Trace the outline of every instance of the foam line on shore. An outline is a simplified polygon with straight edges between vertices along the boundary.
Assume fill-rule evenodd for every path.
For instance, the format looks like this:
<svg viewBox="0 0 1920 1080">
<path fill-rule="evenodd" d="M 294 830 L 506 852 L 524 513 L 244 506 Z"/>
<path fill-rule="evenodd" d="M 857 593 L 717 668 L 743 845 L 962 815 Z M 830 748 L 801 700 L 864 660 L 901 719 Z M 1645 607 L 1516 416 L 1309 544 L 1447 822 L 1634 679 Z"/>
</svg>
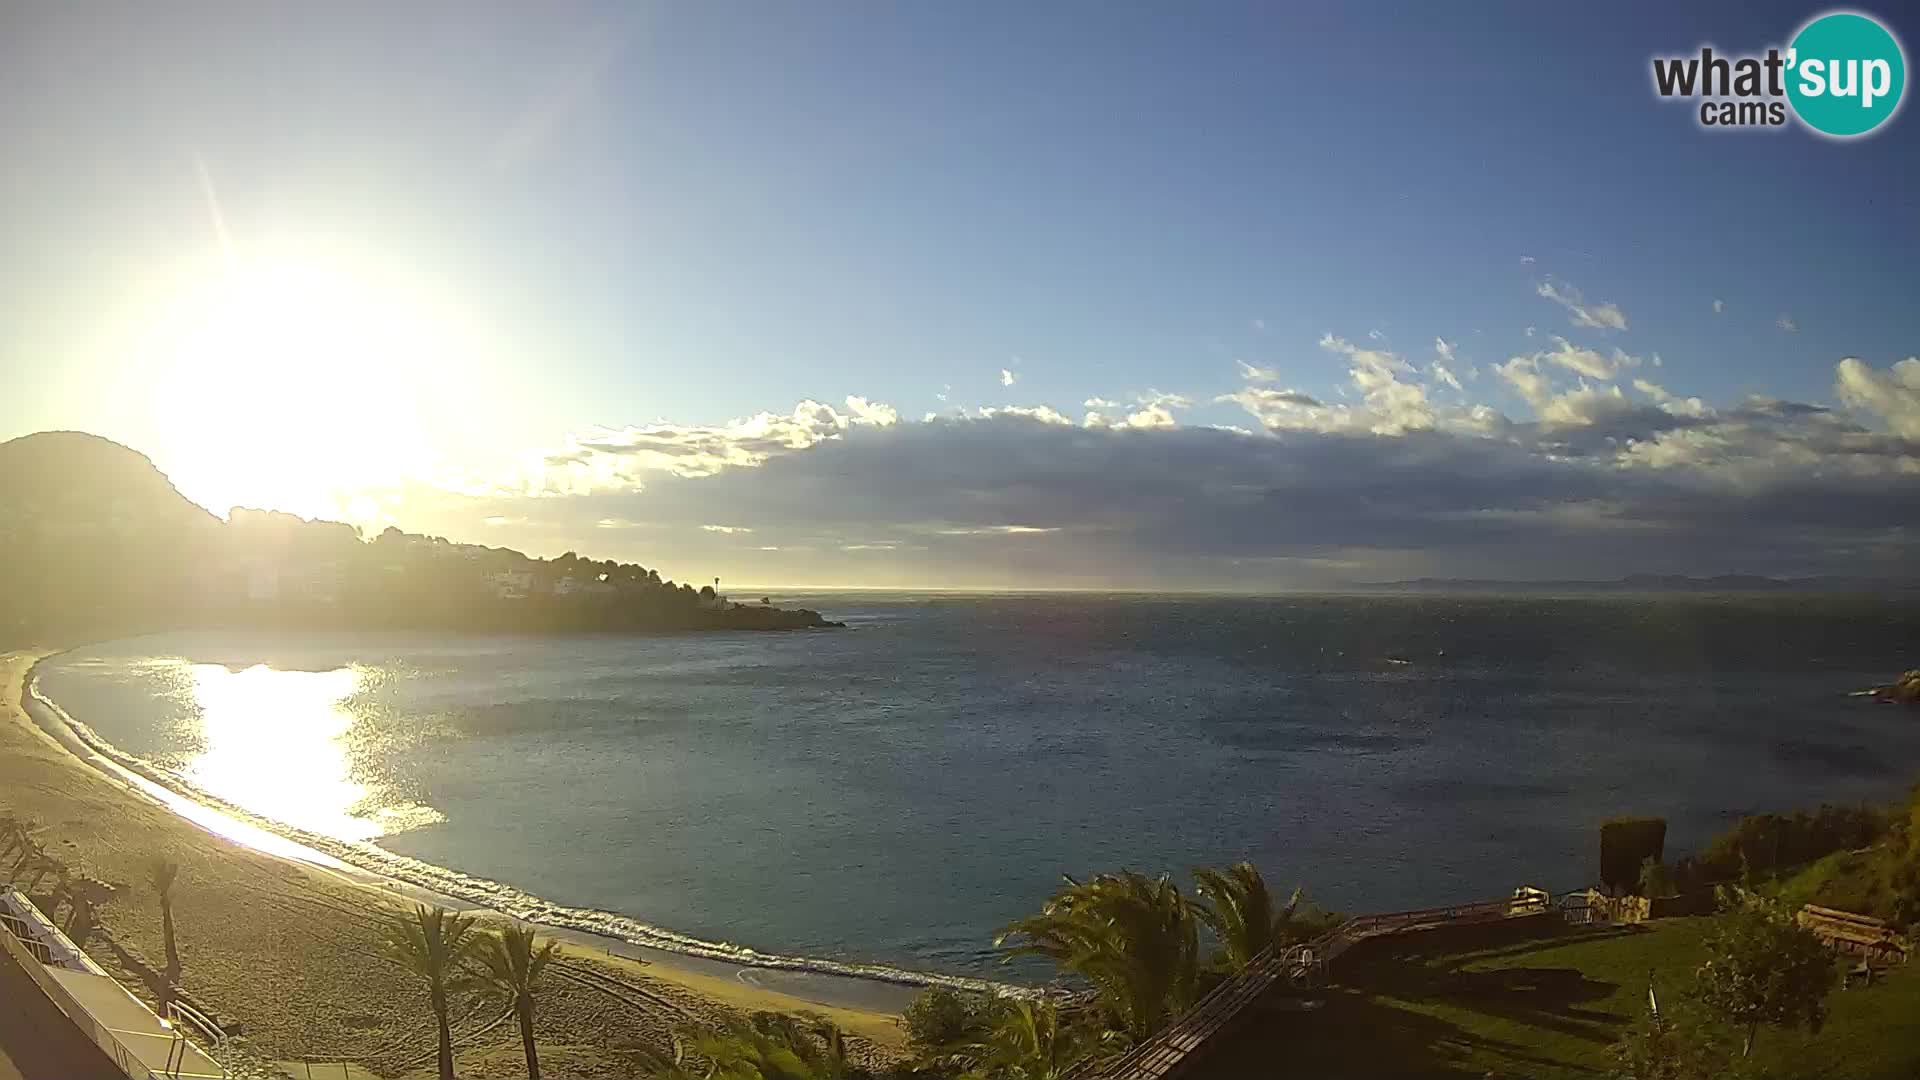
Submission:
<svg viewBox="0 0 1920 1080">
<path fill-rule="evenodd" d="M 371 843 L 342 841 L 270 820 L 201 790 L 170 771 L 118 748 L 39 691 L 38 663 L 27 673 L 23 704 L 34 721 L 48 727 L 34 712 L 41 709 L 86 749 L 120 772 L 151 796 L 200 827 L 271 855 L 309 862 L 330 869 L 351 868 L 395 882 L 481 907 L 528 923 L 582 932 L 662 951 L 745 966 L 878 981 L 898 985 L 934 987 L 1025 997 L 1041 993 L 1033 988 L 975 978 L 848 961 L 770 953 L 725 942 L 715 942 L 652 925 L 620 913 L 558 904 L 504 883 L 470 875 L 384 850 Z M 227 829 L 209 815 L 225 817 L 239 828 Z M 61 733 L 48 729 L 57 740 Z"/>
</svg>

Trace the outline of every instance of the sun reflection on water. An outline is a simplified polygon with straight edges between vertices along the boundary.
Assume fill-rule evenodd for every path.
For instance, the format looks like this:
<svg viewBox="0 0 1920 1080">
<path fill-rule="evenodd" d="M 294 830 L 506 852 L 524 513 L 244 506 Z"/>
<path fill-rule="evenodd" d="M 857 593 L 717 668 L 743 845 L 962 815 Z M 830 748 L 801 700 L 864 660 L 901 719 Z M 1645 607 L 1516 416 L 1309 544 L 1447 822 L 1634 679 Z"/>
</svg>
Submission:
<svg viewBox="0 0 1920 1080">
<path fill-rule="evenodd" d="M 363 672 L 352 667 L 316 672 L 279 670 L 260 664 L 236 672 L 217 663 L 190 666 L 190 692 L 198 713 L 198 750 L 190 754 L 179 774 L 197 788 L 260 815 L 303 830 L 346 841 L 364 841 L 444 818 L 430 809 L 410 803 L 387 805 L 370 786 L 356 779 L 348 738 L 356 719 L 346 704 L 362 686 Z"/>
</svg>

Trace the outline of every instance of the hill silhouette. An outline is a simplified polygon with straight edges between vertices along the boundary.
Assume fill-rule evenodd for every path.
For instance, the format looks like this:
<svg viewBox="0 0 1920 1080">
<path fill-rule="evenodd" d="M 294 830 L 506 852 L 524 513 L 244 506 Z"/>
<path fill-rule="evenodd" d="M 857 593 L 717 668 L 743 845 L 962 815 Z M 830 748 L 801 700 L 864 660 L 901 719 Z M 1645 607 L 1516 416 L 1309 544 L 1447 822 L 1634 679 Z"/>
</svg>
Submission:
<svg viewBox="0 0 1920 1080">
<path fill-rule="evenodd" d="M 712 590 L 680 585 L 639 564 L 587 559 L 570 552 L 556 559 L 537 559 L 510 549 L 461 544 L 391 528 L 370 539 L 345 523 L 308 520 L 284 513 L 236 508 L 225 522 L 184 497 L 146 455 L 96 435 L 61 431 L 37 433 L 0 444 L 0 645 L 125 635 L 183 626 L 258 625 L 430 628 L 538 632 L 787 629 L 829 625 L 817 613 L 730 603 Z"/>
</svg>

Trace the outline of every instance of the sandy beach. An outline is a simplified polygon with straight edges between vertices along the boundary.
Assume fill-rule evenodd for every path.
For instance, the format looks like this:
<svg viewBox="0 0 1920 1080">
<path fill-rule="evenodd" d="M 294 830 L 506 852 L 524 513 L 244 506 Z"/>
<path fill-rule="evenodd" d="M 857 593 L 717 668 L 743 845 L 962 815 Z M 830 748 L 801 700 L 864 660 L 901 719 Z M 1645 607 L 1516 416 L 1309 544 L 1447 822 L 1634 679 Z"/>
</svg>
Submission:
<svg viewBox="0 0 1920 1080">
<path fill-rule="evenodd" d="M 350 1062 L 387 1077 L 431 1075 L 434 1041 L 423 989 L 376 956 L 382 918 L 413 901 L 400 890 L 367 874 L 264 853 L 211 832 L 146 794 L 89 766 L 33 723 L 21 706 L 26 673 L 48 649 L 0 653 L 0 809 L 41 823 L 40 844 L 72 871 L 115 887 L 83 946 L 95 960 L 149 1002 L 156 1001 L 162 944 L 159 905 L 147 882 L 148 865 L 161 854 L 180 864 L 174 903 L 183 992 L 262 1056 L 281 1061 Z M 857 1056 L 874 1062 L 893 1058 L 904 1036 L 889 1012 L 827 1004 L 765 987 L 781 973 L 745 971 L 728 965 L 648 954 L 653 962 L 609 953 L 609 942 L 560 933 L 567 956 L 540 999 L 538 1025 L 543 1073 L 558 1077 L 629 1077 L 637 1048 L 667 1049 L 676 1027 L 758 1010 L 825 1015 L 849 1032 Z M 491 1001 L 463 1001 L 455 1011 L 459 1075 L 470 1078 L 524 1076 L 517 1033 Z M 844 1003 L 847 994 L 812 993 L 801 983 L 795 993 Z M 872 992 L 875 1003 L 901 999 L 896 987 Z"/>
</svg>

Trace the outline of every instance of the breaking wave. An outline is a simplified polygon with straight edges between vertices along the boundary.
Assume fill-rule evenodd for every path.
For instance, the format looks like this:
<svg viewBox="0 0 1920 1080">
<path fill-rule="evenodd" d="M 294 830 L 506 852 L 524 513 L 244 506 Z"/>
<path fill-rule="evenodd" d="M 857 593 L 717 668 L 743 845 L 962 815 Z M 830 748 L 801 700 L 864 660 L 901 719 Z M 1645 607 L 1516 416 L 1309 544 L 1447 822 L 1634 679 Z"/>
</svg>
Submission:
<svg viewBox="0 0 1920 1080">
<path fill-rule="evenodd" d="M 506 884 L 386 851 L 371 843 L 344 841 L 273 821 L 202 790 L 170 770 L 118 748 L 39 691 L 37 668 L 27 676 L 27 704 L 46 710 L 81 743 L 115 765 L 178 796 L 331 859 L 378 876 L 539 925 L 583 932 L 657 950 L 747 966 L 877 981 L 900 985 L 936 987 L 1022 997 L 1039 994 L 1033 988 L 988 980 L 874 964 L 772 953 L 726 942 L 707 940 L 656 926 L 617 912 L 561 905 Z"/>
</svg>

